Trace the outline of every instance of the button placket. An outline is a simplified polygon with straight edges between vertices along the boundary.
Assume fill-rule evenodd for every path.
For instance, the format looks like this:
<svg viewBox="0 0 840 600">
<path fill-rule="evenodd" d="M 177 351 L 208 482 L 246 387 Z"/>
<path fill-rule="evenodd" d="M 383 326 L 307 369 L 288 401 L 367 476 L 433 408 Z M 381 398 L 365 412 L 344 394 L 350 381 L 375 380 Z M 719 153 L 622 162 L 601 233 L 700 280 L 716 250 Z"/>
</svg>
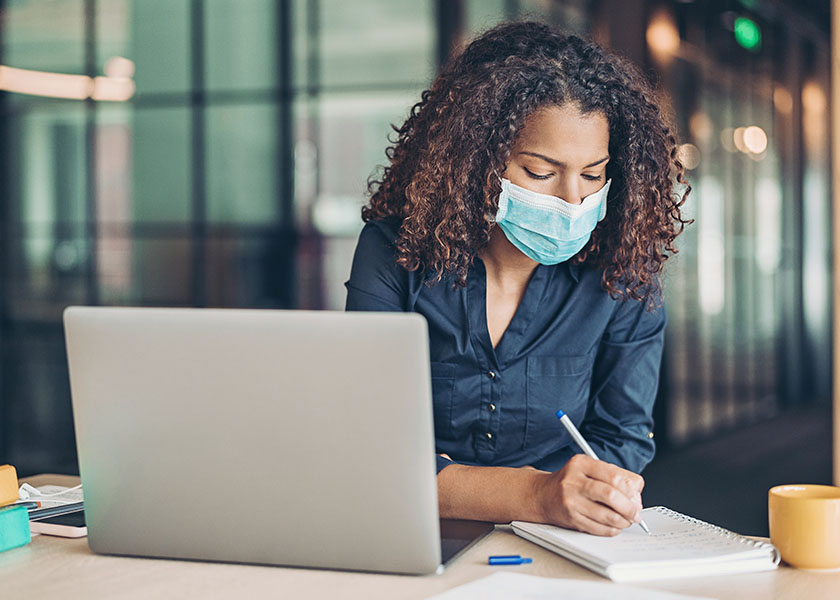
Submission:
<svg viewBox="0 0 840 600">
<path fill-rule="evenodd" d="M 492 428 L 494 423 L 496 420 L 493 416 L 497 408 L 496 403 L 497 388 L 495 384 L 497 381 L 497 373 L 492 370 L 488 370 L 486 374 L 490 381 L 489 400 L 487 404 L 488 414 L 487 420 L 488 424 L 488 429 Z M 488 441 L 492 442 L 494 438 L 492 431 L 487 431 L 484 435 Z"/>
<path fill-rule="evenodd" d="M 488 404 L 488 408 L 491 413 L 496 411 L 496 406 L 494 402 L 493 393 L 493 386 L 491 385 L 490 397 L 490 401 Z M 492 384 L 495 380 L 497 375 L 493 370 L 489 370 L 487 374 Z"/>
</svg>

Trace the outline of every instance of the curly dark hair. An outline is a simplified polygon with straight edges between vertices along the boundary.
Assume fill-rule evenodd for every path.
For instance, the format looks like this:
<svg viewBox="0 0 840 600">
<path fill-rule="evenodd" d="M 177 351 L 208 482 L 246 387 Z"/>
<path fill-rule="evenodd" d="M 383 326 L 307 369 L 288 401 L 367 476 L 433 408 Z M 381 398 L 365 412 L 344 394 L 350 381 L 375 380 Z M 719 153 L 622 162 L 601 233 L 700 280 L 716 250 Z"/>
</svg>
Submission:
<svg viewBox="0 0 840 600">
<path fill-rule="evenodd" d="M 371 200 L 362 210 L 362 220 L 390 220 L 399 226 L 396 242 L 397 262 L 407 270 L 428 273 L 430 286 L 453 274 L 454 284 L 463 286 L 474 257 L 488 244 L 501 189 L 501 178 L 524 120 L 540 108 L 571 103 L 585 114 L 597 112 L 607 117 L 610 137 L 607 177 L 612 179 L 606 218 L 594 230 L 588 245 L 570 260 L 602 269 L 602 285 L 613 298 L 651 299 L 659 289 L 659 274 L 677 236 L 690 221 L 683 219 L 680 209 L 690 188 L 684 179 L 684 169 L 677 157 L 676 141 L 648 82 L 630 62 L 574 35 L 565 35 L 535 21 L 499 25 L 472 41 L 460 55 L 444 67 L 401 127 L 394 127 L 398 137 L 385 152 L 391 164 L 367 182 Z M 674 189 L 677 181 L 685 191 Z"/>
</svg>

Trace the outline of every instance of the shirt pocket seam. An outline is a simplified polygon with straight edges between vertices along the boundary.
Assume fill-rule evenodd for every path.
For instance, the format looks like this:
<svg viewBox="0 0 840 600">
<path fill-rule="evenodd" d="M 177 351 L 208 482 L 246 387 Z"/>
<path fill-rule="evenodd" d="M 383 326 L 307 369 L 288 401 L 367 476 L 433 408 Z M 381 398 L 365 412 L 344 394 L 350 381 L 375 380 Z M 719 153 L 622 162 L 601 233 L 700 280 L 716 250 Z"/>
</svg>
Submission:
<svg viewBox="0 0 840 600">
<path fill-rule="evenodd" d="M 589 364 L 590 355 L 575 355 L 571 356 L 540 356 L 528 357 L 526 367 L 526 373 L 528 377 L 532 376 L 565 376 L 578 375 L 586 371 Z"/>
<path fill-rule="evenodd" d="M 538 404 L 536 400 L 536 389 L 531 389 L 535 384 L 534 378 L 557 377 L 570 377 L 577 378 L 585 376 L 591 371 L 592 363 L 591 354 L 560 356 L 556 355 L 542 356 L 534 356 L 526 358 L 526 399 L 525 424 L 522 445 L 523 450 L 535 446 L 530 440 L 535 435 L 533 423 L 536 419 L 535 414 L 538 408 Z M 559 394 L 556 409 L 561 409 Z M 553 411 L 545 411 L 547 415 Z"/>
</svg>

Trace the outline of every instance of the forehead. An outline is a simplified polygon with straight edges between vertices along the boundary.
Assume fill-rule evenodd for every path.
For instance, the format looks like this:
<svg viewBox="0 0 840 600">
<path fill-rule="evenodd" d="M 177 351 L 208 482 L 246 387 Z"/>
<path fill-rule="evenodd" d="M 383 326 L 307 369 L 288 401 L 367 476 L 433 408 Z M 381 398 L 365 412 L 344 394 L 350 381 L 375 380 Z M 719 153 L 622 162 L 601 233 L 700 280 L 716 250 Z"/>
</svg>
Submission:
<svg viewBox="0 0 840 600">
<path fill-rule="evenodd" d="M 605 116 L 600 112 L 582 113 L 575 105 L 567 104 L 562 106 L 553 106 L 539 109 L 528 117 L 519 133 L 514 148 L 515 152 L 527 151 L 536 152 L 568 164 L 587 164 L 608 155 L 609 141 L 609 125 Z"/>
</svg>

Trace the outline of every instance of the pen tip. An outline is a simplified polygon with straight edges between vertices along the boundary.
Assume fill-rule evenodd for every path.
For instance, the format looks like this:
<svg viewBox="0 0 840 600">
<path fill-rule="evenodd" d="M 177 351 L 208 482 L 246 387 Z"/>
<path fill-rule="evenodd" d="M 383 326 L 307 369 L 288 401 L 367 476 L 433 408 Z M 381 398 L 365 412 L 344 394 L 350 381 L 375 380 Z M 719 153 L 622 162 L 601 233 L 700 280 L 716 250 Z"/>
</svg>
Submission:
<svg viewBox="0 0 840 600">
<path fill-rule="evenodd" d="M 557 418 L 561 418 L 566 415 L 565 414 L 564 411 L 560 410 L 559 409 L 556 413 Z"/>
</svg>

